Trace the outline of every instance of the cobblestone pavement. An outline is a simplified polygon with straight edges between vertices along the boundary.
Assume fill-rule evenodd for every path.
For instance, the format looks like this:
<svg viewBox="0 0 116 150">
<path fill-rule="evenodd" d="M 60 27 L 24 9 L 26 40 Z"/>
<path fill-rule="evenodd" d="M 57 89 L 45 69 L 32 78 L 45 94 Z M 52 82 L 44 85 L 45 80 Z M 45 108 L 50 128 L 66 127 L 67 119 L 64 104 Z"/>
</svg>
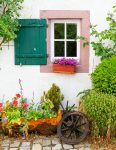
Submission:
<svg viewBox="0 0 116 150">
<path fill-rule="evenodd" d="M 6 139 L 0 142 L 1 146 L 0 150 L 93 150 L 90 146 L 90 144 L 86 143 L 82 143 L 75 145 L 62 144 L 59 139 L 60 138 L 53 136 L 55 137 L 40 137 L 37 139 L 29 141 L 31 140 L 13 140 L 13 141 L 9 139 Z"/>
</svg>

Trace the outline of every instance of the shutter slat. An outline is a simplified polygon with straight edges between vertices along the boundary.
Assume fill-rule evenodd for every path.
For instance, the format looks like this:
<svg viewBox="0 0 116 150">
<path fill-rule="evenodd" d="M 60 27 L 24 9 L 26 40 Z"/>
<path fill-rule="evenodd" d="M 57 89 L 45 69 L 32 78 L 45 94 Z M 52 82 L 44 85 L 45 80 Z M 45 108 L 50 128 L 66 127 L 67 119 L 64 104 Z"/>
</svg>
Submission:
<svg viewBox="0 0 116 150">
<path fill-rule="evenodd" d="M 22 54 L 24 55 L 16 55 L 16 57 L 23 58 L 40 58 L 41 57 L 42 58 L 47 56 L 40 54 L 36 55 L 28 54 L 29 55 L 25 54 L 26 55 Z"/>
</svg>

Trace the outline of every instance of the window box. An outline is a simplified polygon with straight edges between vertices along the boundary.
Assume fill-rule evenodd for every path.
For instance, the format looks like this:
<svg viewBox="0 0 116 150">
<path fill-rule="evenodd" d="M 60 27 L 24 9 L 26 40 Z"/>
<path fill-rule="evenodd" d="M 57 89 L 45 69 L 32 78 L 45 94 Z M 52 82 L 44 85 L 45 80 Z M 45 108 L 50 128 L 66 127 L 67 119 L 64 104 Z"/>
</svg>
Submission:
<svg viewBox="0 0 116 150">
<path fill-rule="evenodd" d="M 62 73 L 71 74 L 76 73 L 76 66 L 70 65 L 63 65 L 57 64 L 53 64 L 53 72 L 58 73 Z"/>
<path fill-rule="evenodd" d="M 53 62 L 53 72 L 60 73 L 65 73 L 72 74 L 76 72 L 76 66 L 80 64 L 79 63 L 76 59 L 70 58 L 61 58 L 59 59 L 55 59 Z"/>
</svg>

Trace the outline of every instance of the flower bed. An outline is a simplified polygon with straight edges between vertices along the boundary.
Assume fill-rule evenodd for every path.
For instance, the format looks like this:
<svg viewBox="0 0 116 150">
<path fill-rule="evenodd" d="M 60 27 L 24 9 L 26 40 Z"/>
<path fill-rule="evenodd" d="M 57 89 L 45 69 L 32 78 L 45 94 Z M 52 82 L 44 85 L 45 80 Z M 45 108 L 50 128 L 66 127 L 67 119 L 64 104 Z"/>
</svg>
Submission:
<svg viewBox="0 0 116 150">
<path fill-rule="evenodd" d="M 16 134 L 20 134 L 22 133 L 26 135 L 27 136 L 29 131 L 36 131 L 42 134 L 46 135 L 50 135 L 55 133 L 59 122 L 61 119 L 61 115 L 62 117 L 61 111 L 56 112 L 52 110 L 54 106 L 52 102 L 48 99 L 43 101 L 37 105 L 37 104 L 32 103 L 29 104 L 25 101 L 27 100 L 20 95 L 21 94 L 16 94 L 16 96 L 12 99 L 11 103 L 10 101 L 7 101 L 4 107 L 4 109 L 1 103 L 0 106 L 2 122 L 2 128 L 3 132 L 10 135 L 10 136 L 14 136 Z M 36 109 L 35 107 L 36 105 Z"/>
</svg>

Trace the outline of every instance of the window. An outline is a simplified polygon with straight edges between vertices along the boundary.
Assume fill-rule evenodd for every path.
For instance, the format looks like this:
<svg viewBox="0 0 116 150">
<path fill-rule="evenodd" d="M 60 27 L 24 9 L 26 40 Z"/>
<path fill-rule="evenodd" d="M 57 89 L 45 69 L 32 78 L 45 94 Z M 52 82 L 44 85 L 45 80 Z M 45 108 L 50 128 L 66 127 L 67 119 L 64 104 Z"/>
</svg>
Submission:
<svg viewBox="0 0 116 150">
<path fill-rule="evenodd" d="M 67 24 L 77 24 L 77 35 L 83 36 L 87 38 L 88 42 L 90 41 L 90 11 L 86 10 L 41 10 L 40 13 L 40 18 L 44 18 L 47 19 L 48 28 L 47 29 L 47 52 L 49 57 L 47 57 L 47 65 L 43 65 L 40 67 L 40 71 L 43 73 L 52 73 L 52 61 L 53 59 L 59 57 L 59 56 L 56 57 L 54 54 L 55 47 L 54 44 L 55 41 L 60 42 L 61 40 L 63 44 L 62 48 L 60 45 L 60 51 L 63 49 L 64 52 L 62 52 L 65 57 L 67 57 L 66 51 L 68 46 L 68 50 L 69 49 L 73 48 L 71 44 L 74 42 L 71 42 L 72 40 L 75 41 L 77 40 L 69 38 L 71 39 L 65 38 L 67 37 L 67 33 L 65 33 L 65 29 L 67 32 Z M 90 54 L 89 52 L 90 48 L 89 46 L 83 47 L 83 42 L 82 40 L 76 42 L 76 57 L 70 57 L 72 58 L 79 59 L 80 65 L 79 67 L 78 65 L 78 72 L 81 73 L 88 73 L 89 71 L 89 58 Z M 60 39 L 55 39 L 54 32 L 54 25 L 55 23 L 64 24 L 64 30 L 62 29 L 64 33 L 62 36 L 64 35 L 64 38 Z M 67 45 L 67 43 L 68 39 L 69 41 Z M 68 55 L 70 55 L 69 52 Z M 58 34 L 60 33 L 59 31 Z M 57 44 L 58 45 L 59 47 L 59 44 Z M 73 45 L 74 48 L 74 43 Z M 71 52 L 72 54 L 72 49 Z M 69 59 L 69 56 L 68 57 Z"/>
<path fill-rule="evenodd" d="M 81 35 L 80 34 L 80 21 L 78 20 L 52 20 L 51 25 L 51 44 L 52 54 L 52 58 L 57 58 L 61 57 L 70 58 L 75 58 L 79 59 L 80 51 L 80 44 L 78 39 L 77 41 L 77 36 Z"/>
</svg>

